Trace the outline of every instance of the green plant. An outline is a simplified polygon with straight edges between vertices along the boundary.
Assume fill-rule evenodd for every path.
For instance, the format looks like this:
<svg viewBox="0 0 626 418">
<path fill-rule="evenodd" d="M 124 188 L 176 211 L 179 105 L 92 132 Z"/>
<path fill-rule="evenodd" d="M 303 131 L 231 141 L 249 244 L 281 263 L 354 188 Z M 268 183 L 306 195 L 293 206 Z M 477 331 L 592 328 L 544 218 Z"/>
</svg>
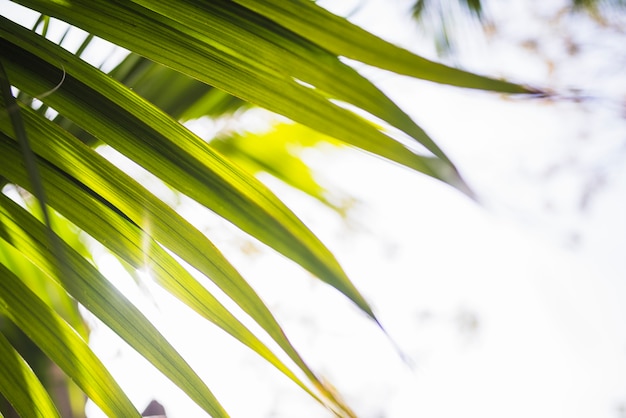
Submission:
<svg viewBox="0 0 626 418">
<path fill-rule="evenodd" d="M 93 0 L 19 0 L 20 4 L 41 13 L 44 26 L 50 15 L 134 52 L 109 76 L 37 33 L 0 16 L 0 175 L 5 183 L 30 191 L 40 202 L 27 210 L 4 194 L 0 195 L 0 314 L 25 334 L 108 415 L 129 417 L 140 415 L 87 345 L 82 323 L 76 316 L 75 302 L 92 312 L 182 389 L 211 416 L 228 416 L 206 385 L 145 317 L 96 270 L 75 238 L 78 229 L 87 233 L 133 269 L 149 265 L 155 281 L 197 312 L 252 349 L 338 416 L 353 416 L 349 406 L 306 365 L 260 298 L 213 244 L 170 207 L 93 150 L 100 144 L 107 144 L 160 178 L 166 184 L 210 209 L 254 237 L 288 257 L 342 293 L 376 322 L 373 310 L 345 274 L 333 255 L 278 198 L 222 149 L 206 143 L 180 124 L 178 120 L 222 113 L 245 102 L 265 108 L 348 145 L 359 148 L 438 179 L 471 194 L 452 163 L 426 133 L 375 86 L 339 58 L 344 57 L 405 75 L 455 86 L 515 94 L 536 94 L 536 90 L 433 63 L 384 41 L 307 0 L 127 1 Z M 0 391 L 22 416 L 59 417 L 56 406 L 22 357 L 26 355 L 0 335 Z M 197 281 L 170 253 L 183 260 L 209 278 L 268 334 L 292 362 L 286 364 Z M 391 135 L 390 127 L 425 147 L 426 155 L 418 154 Z M 148 84 L 175 85 L 170 93 L 142 90 L 141 74 L 151 78 Z M 61 293 L 62 301 L 50 299 L 50 287 Z M 37 271 L 35 282 L 27 271 Z M 70 317 L 59 306 L 69 306 Z"/>
</svg>

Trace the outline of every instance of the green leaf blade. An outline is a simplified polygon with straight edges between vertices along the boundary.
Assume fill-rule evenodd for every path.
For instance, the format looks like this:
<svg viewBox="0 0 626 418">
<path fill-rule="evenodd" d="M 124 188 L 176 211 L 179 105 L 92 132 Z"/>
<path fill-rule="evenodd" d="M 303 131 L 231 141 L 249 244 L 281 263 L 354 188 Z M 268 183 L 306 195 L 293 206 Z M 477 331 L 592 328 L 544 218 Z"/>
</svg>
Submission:
<svg viewBox="0 0 626 418">
<path fill-rule="evenodd" d="M 77 333 L 61 318 L 24 285 L 21 280 L 2 265 L 0 265 L 0 313 L 6 316 L 26 333 L 45 353 L 79 385 L 87 395 L 91 399 L 106 413 L 111 416 L 140 417 L 139 413 L 100 361 Z"/>
<path fill-rule="evenodd" d="M 373 317 L 371 308 L 349 280 L 330 251 L 261 183 L 229 162 L 188 131 L 106 76 L 94 74 L 94 69 L 75 61 L 75 57 L 59 51 L 52 44 L 38 45 L 38 53 L 46 54 L 47 49 L 54 48 L 56 54 L 53 63 L 63 57 L 68 74 L 64 82 L 54 94 L 45 98 L 54 108 L 63 110 L 75 120 L 81 120 L 95 134 L 105 137 L 122 152 L 164 179 L 168 183 L 231 221 L 241 228 L 302 265 L 323 280 L 337 288 L 369 315 Z M 37 89 L 33 81 L 41 77 L 46 64 L 40 61 L 20 61 L 20 70 L 13 72 L 12 76 L 23 88 Z M 89 88 L 69 75 L 70 70 L 90 81 L 97 78 L 101 84 L 95 83 L 92 87 L 106 90 L 107 94 L 123 103 L 124 108 L 93 90 L 86 101 L 85 94 Z M 51 68 L 48 81 L 39 83 L 40 88 L 59 76 L 58 71 Z M 17 57 L 19 50 L 13 50 L 12 60 L 33 59 L 28 56 Z M 130 115 L 124 109 L 134 109 L 136 115 Z M 321 117 L 329 128 L 334 125 Z M 40 42 L 35 37 L 29 42 Z M 28 69 L 37 68 L 37 73 Z M 188 248 L 193 252 L 199 249 Z"/>
<path fill-rule="evenodd" d="M 111 249 L 138 269 L 147 261 L 160 284 L 203 316 L 224 329 L 266 359 L 315 398 L 319 400 L 283 363 L 159 246 L 149 236 L 157 230 L 167 227 L 165 234 L 178 234 L 187 231 L 179 240 L 187 243 L 189 249 L 202 248 L 203 259 L 193 264 L 206 274 L 214 273 L 215 267 L 210 271 L 206 264 L 210 262 L 218 267 L 224 280 L 234 280 L 240 296 L 234 299 L 256 320 L 305 373 L 317 388 L 324 387 L 293 348 L 269 311 L 248 285 L 219 253 L 206 253 L 211 247 L 209 242 L 190 226 L 186 226 L 174 213 L 101 157 L 76 140 L 71 144 L 71 139 L 49 121 L 38 117 L 34 112 L 24 109 L 24 114 L 36 150 L 43 153 L 46 163 L 42 166 L 50 193 L 51 203 L 98 240 L 115 244 Z M 133 337 L 152 327 L 148 324 L 127 333 L 124 322 L 137 316 L 123 306 L 97 306 L 89 296 L 104 293 L 103 289 L 82 295 L 81 287 L 93 289 L 94 283 L 84 282 L 87 278 L 99 275 L 82 262 L 68 249 L 74 263 L 68 270 L 75 273 L 78 263 L 82 266 L 73 280 L 64 281 L 69 290 L 88 308 L 180 386 L 193 394 L 202 384 L 189 377 L 182 379 L 175 371 L 186 369 L 175 361 L 163 359 L 156 361 L 148 349 Z M 71 175 L 93 187 L 121 208 L 146 229 L 142 232 L 124 217 L 114 215 L 105 217 L 101 211 L 107 207 L 95 207 L 93 198 L 79 199 L 84 192 L 73 182 L 67 180 Z M 4 165 L 5 175 L 18 183 L 23 180 L 8 162 L 15 158 L 15 149 L 5 147 L 2 154 L 7 157 Z M 117 296 L 109 292 L 95 301 L 105 305 L 115 302 Z M 67 171 L 60 177 L 58 171 L 51 171 L 48 161 L 56 163 Z M 110 312 L 122 313 L 111 319 Z M 16 225 L 28 222 L 22 217 Z M 135 255 L 128 258 L 130 250 Z"/>
<path fill-rule="evenodd" d="M 56 257 L 44 244 L 45 232 L 42 225 L 6 197 L 0 196 L 0 213 L 6 226 L 12 229 L 11 239 L 14 245 L 50 276 L 55 277 L 69 293 L 154 365 L 206 410 L 214 416 L 226 416 L 225 412 L 213 395 L 191 368 L 147 319 L 88 262 L 65 244 L 62 249 L 67 256 L 63 275 L 57 275 L 53 268 Z"/>
<path fill-rule="evenodd" d="M 290 29 L 304 37 L 318 43 L 325 48 L 339 55 L 397 73 L 453 86 L 516 94 L 536 94 L 535 90 L 519 85 L 501 80 L 489 78 L 443 65 L 423 58 L 383 40 L 344 19 L 333 14 L 307 0 L 284 1 L 280 0 L 234 0 L 239 4 L 250 8 Z"/>
<path fill-rule="evenodd" d="M 20 416 L 38 418 L 60 418 L 60 415 L 48 393 L 32 370 L 21 356 L 11 345 L 4 335 L 0 332 L 0 391 L 16 410 Z"/>
</svg>

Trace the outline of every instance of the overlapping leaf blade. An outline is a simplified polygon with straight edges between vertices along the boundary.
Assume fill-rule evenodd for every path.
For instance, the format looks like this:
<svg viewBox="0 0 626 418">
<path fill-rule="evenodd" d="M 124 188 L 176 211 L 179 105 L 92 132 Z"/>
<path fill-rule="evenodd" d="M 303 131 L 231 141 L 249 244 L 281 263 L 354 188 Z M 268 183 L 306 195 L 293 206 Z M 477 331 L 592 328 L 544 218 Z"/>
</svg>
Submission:
<svg viewBox="0 0 626 418">
<path fill-rule="evenodd" d="M 400 74 L 449 85 L 507 93 L 518 93 L 535 94 L 537 90 L 516 84 L 471 73 L 428 60 L 383 40 L 346 20 L 329 12 L 309 0 L 233 0 L 237 3 L 251 9 L 336 54 Z"/>
<path fill-rule="evenodd" d="M 131 53 L 108 74 L 129 87 L 135 92 L 167 113 L 175 119 L 183 122 L 192 119 L 196 119 L 203 116 L 216 117 L 222 117 L 233 113 L 238 110 L 250 107 L 249 103 L 174 70 L 151 61 L 139 55 Z"/>
<path fill-rule="evenodd" d="M 175 222 L 167 222 L 166 219 L 172 219 L 161 212 L 152 217 L 145 217 L 142 205 L 136 206 L 137 201 L 144 202 L 139 195 L 135 195 L 127 205 L 130 211 L 127 215 L 132 217 L 134 222 L 141 224 L 149 222 L 158 222 L 152 229 L 153 233 L 158 234 L 157 239 L 178 254 L 213 280 L 247 312 L 264 327 L 290 356 L 305 372 L 313 381 L 317 388 L 326 393 L 327 398 L 333 394 L 325 388 L 305 366 L 301 359 L 287 342 L 282 332 L 268 310 L 254 294 L 249 286 L 223 258 L 219 253 L 202 234 L 188 225 L 184 227 L 185 222 L 181 219 Z M 96 114 L 101 114 L 101 110 L 106 110 L 107 101 L 96 103 L 95 100 L 98 96 L 94 94 L 90 103 L 85 102 L 80 100 L 80 95 L 85 93 L 85 86 L 79 85 L 73 93 L 77 95 L 73 99 L 68 101 L 81 115 L 81 108 L 92 108 L 97 109 Z M 183 182 L 187 180 L 194 183 L 199 188 L 222 200 L 228 192 L 223 187 L 216 189 L 223 194 L 216 196 L 216 191 L 199 182 L 196 176 L 203 176 L 203 171 L 189 174 L 189 168 L 178 175 L 180 182 L 174 182 L 179 189 L 183 186 Z M 19 86 L 28 90 L 37 86 L 36 75 L 29 76 L 26 64 L 21 75 L 14 73 L 16 82 Z M 344 289 L 354 289 L 334 260 L 330 258 L 317 261 L 329 265 L 336 270 L 330 272 L 345 282 Z M 65 91 L 72 86 L 73 79 L 67 74 L 66 80 L 54 96 L 49 96 L 56 107 L 65 109 L 62 102 L 60 107 L 59 102 L 51 99 L 61 99 Z M 242 182 L 243 187 L 250 189 L 256 196 L 263 188 L 259 183 L 244 172 L 239 172 L 237 178 L 243 177 L 254 186 Z M 139 124 L 137 129 L 131 128 L 124 128 L 131 136 L 124 139 L 137 140 L 136 134 L 145 132 L 155 138 L 152 130 L 146 130 L 145 125 Z M 95 121 L 106 132 L 110 131 L 110 126 L 103 124 L 103 120 L 117 120 L 114 117 L 109 116 Z M 189 166 L 198 166 L 198 162 L 189 155 L 187 160 Z M 277 218 L 269 218 L 261 211 L 258 216 L 264 217 L 269 222 L 275 222 Z M 144 150 L 153 153 L 154 149 L 147 144 L 142 144 Z M 161 174 L 170 168 L 166 165 L 165 167 L 160 167 L 155 171 Z M 371 311 L 361 296 L 362 303 L 358 306 L 363 306 L 371 315 Z M 329 254 L 317 240 L 313 238 L 316 245 L 325 252 Z M 247 206 L 244 211 L 254 213 L 254 207 Z M 178 150 L 169 148 L 170 157 Z M 189 133 L 181 127 L 183 133 L 193 140 Z M 234 197 L 245 200 L 246 196 L 241 194 Z M 308 230 L 302 229 L 307 235 L 314 237 Z M 39 62 L 38 66 L 40 74 L 43 63 Z M 93 116 L 85 115 L 83 122 Z M 155 155 L 154 160 L 158 163 L 159 157 Z M 39 84 L 40 88 L 46 85 L 46 82 Z M 128 185 L 118 184 L 121 189 Z M 286 215 L 295 218 L 288 211 Z M 11 178 L 11 173 L 7 173 L 6 177 Z M 185 230 L 189 235 L 181 235 Z M 163 228 L 154 228 L 157 224 Z M 60 178 L 57 183 L 64 183 Z M 87 209 L 86 213 L 94 213 Z M 160 117 L 167 118 L 162 113 Z M 199 169 L 204 171 L 204 165 Z M 69 217 L 68 212 L 62 212 Z M 34 85 L 27 84 L 34 81 Z M 207 144 L 201 143 L 204 148 Z M 48 188 L 55 186 L 50 184 Z M 80 228 L 86 228 L 83 224 Z M 119 126 L 117 132 L 119 136 Z M 51 195 L 50 200 L 54 200 Z M 339 405 L 339 401 L 334 402 Z M 139 156 L 140 160 L 144 157 Z"/>
<path fill-rule="evenodd" d="M 67 373 L 104 412 L 111 416 L 139 417 L 140 415 L 110 374 L 78 334 L 57 314 L 40 300 L 20 279 L 2 265 L 0 265 L 0 313 L 6 316 L 19 327 L 62 369 Z"/>
<path fill-rule="evenodd" d="M 189 131 L 112 79 L 76 59 L 73 55 L 59 51 L 57 47 L 25 32 L 20 34 L 28 41 L 11 35 L 14 29 L 2 34 L 33 49 L 53 62 L 62 62 L 66 72 L 65 80 L 52 95 L 47 96 L 44 100 L 57 110 L 81 125 L 85 130 L 102 139 L 173 186 L 231 221 L 244 230 L 290 257 L 345 294 L 373 318 L 373 313 L 363 298 L 348 279 L 330 251 L 260 182 L 225 159 Z M 16 85 L 33 95 L 54 86 L 63 75 L 61 70 L 12 44 L 3 43 L 0 53 L 5 54 L 7 70 Z M 171 240 L 176 247 L 189 246 L 184 242 Z M 0 31 L 10 22 L 0 20 Z M 189 251 L 202 253 L 202 249 L 189 247 Z M 73 77 L 80 77 L 92 85 L 85 84 Z"/>
<path fill-rule="evenodd" d="M 11 229 L 11 243 L 51 277 L 55 277 L 71 295 L 99 318 L 167 376 L 208 412 L 216 416 L 225 416 L 223 409 L 203 382 L 143 315 L 89 263 L 67 245 L 63 245 L 66 262 L 61 276 L 55 273 L 55 255 L 45 245 L 45 230 L 34 218 L 6 197 L 0 195 L 0 214 L 6 227 Z"/>
<path fill-rule="evenodd" d="M 186 32 L 200 39 L 220 39 L 215 47 L 239 58 L 250 68 L 255 68 L 259 71 L 270 72 L 277 78 L 287 82 L 294 79 L 308 84 L 324 94 L 350 104 L 368 112 L 412 136 L 439 157 L 445 159 L 445 155 L 423 131 L 394 103 L 370 82 L 344 63 L 335 55 L 313 43 L 287 30 L 269 19 L 264 19 L 250 10 L 239 6 L 228 0 L 223 0 L 201 3 L 187 0 L 174 4 L 168 1 L 136 1 L 136 2 L 184 26 Z"/>
<path fill-rule="evenodd" d="M 20 0 L 19 2 L 63 19 L 80 27 L 88 28 L 98 35 L 154 60 L 228 92 L 236 96 L 304 124 L 316 130 L 367 151 L 384 157 L 455 185 L 462 184 L 455 170 L 447 160 L 425 158 L 414 153 L 353 113 L 333 103 L 317 91 L 302 84 L 302 80 L 294 74 L 281 72 L 261 60 L 248 57 L 240 52 L 251 48 L 250 43 L 240 42 L 238 51 L 221 43 L 219 38 L 209 38 L 202 35 L 201 29 L 195 30 L 179 22 L 130 2 L 124 2 L 123 7 L 116 2 L 75 0 L 69 7 L 63 3 L 49 2 L 38 0 Z M 444 156 L 419 128 L 411 130 L 407 128 L 406 133 L 418 138 L 423 144 L 441 157 Z M 362 90 L 366 81 L 355 72 L 348 69 Z M 406 116 L 394 106 L 393 114 L 408 123 Z M 223 9 L 232 10 L 236 5 L 230 1 L 224 2 Z M 301 39 L 296 34 L 283 31 L 283 35 Z M 364 98 L 369 103 L 376 103 L 370 98 Z M 378 91 L 370 85 L 369 92 Z M 135 33 L 133 37 L 126 36 L 131 32 Z M 331 79 L 334 74 L 325 74 Z M 392 103 L 387 99 L 383 103 Z M 375 94 L 380 98 L 382 93 Z"/>
<path fill-rule="evenodd" d="M 323 385 L 306 365 L 289 342 L 269 311 L 250 287 L 237 272 L 205 238 L 168 207 L 103 158 L 47 120 L 37 117 L 34 112 L 23 108 L 24 116 L 35 151 L 48 162 L 56 165 L 57 173 L 75 181 L 57 180 L 54 185 L 61 185 L 67 194 L 59 196 L 55 187 L 49 184 L 51 204 L 64 213 L 84 230 L 103 242 L 108 243 L 114 253 L 138 269 L 148 261 L 158 282 L 206 318 L 218 325 L 260 354 L 304 389 L 309 390 L 283 363 L 159 246 L 150 237 L 175 237 L 186 244 L 186 249 L 178 250 L 179 254 L 223 287 L 227 293 L 266 330 L 304 372 L 318 389 L 324 391 Z M 13 155 L 11 144 L 5 144 L 4 151 L 6 162 L 4 175 L 20 185 L 22 179 L 17 169 L 12 169 L 9 161 Z M 96 203 L 102 199 L 106 204 L 115 206 L 115 212 L 106 217 L 101 211 L 107 207 Z M 43 166 L 47 179 L 53 175 L 47 163 Z M 107 221 L 94 225 L 93 216 L 97 216 Z M 69 207 L 78 208 L 86 206 L 85 210 L 71 211 Z M 101 308 L 99 316 L 106 314 L 107 309 Z M 128 245 L 118 249 L 124 241 L 129 241 Z M 113 300 L 113 295 L 108 295 L 103 300 Z M 132 317 L 128 313 L 117 319 Z M 115 325 L 105 321 L 111 328 L 116 329 Z M 121 312 L 122 308 L 114 308 L 115 312 Z M 122 337 L 130 335 L 119 332 Z M 0 120 L 0 131 L 4 128 Z M 89 308 L 90 304 L 80 301 Z M 136 225 L 145 228 L 140 230 Z"/>
<path fill-rule="evenodd" d="M 453 165 L 427 134 L 377 88 L 338 58 L 342 56 L 399 73 L 451 85 L 512 93 L 533 93 L 531 89 L 457 70 L 424 59 L 392 45 L 305 0 L 216 0 L 211 2 L 151 0 L 73 0 L 69 1 L 19 0 L 15 1 L 80 27 L 179 72 L 180 87 L 193 88 L 193 78 L 253 104 L 259 105 L 342 141 L 467 190 Z M 5 63 L 13 85 L 33 98 L 46 93 L 45 103 L 66 118 L 63 127 L 75 123 L 90 137 L 79 136 L 93 146 L 93 139 L 107 143 L 179 190 L 295 261 L 348 296 L 361 309 L 374 319 L 371 308 L 346 276 L 332 254 L 269 190 L 153 105 L 64 50 L 0 17 L 0 57 Z M 27 113 L 41 163 L 43 178 L 50 204 L 134 268 L 150 262 L 158 282 L 188 305 L 248 345 L 311 394 L 315 395 L 160 246 L 164 245 L 214 281 L 267 331 L 330 403 L 336 414 L 352 414 L 317 378 L 297 354 L 259 298 L 212 244 L 179 216 L 71 136 L 32 113 Z M 109 376 L 83 374 L 65 360 L 62 337 L 74 342 L 70 328 L 7 269 L 0 265 L 0 273 L 8 279 L 0 287 L 0 299 L 17 295 L 34 304 L 41 323 L 28 325 L 37 317 L 14 318 L 25 308 L 17 301 L 0 307 L 51 353 L 70 374 L 77 374 L 82 387 L 114 416 L 135 416 L 115 386 L 110 393 L 98 386 Z M 72 294 L 98 285 L 96 294 L 79 300 L 104 315 L 122 336 L 142 321 L 136 318 L 127 328 L 111 311 L 134 309 L 108 291 L 88 263 L 69 249 L 69 273 L 89 278 L 56 277 Z M 28 172 L 22 166 L 12 130 L 5 124 L 0 139 L 0 176 L 29 189 Z M 380 127 L 338 104 L 343 102 L 373 116 L 420 142 L 434 157 L 420 155 L 385 133 Z M 34 242 L 25 239 L 14 242 L 51 276 L 59 257 L 46 249 L 41 236 Z M 200 115 L 214 97 L 207 97 L 201 107 L 171 102 L 174 117 Z M 216 416 L 226 415 L 209 393 L 207 401 L 191 389 L 190 396 Z M 12 226 L 32 238 L 41 228 L 20 217 Z M 43 322 L 59 332 L 47 346 Z M 184 389 L 184 373 L 173 379 Z M 81 345 L 75 352 L 92 361 Z M 153 360 L 150 347 L 142 353 Z M 155 336 L 144 335 L 154 346 Z"/>
</svg>

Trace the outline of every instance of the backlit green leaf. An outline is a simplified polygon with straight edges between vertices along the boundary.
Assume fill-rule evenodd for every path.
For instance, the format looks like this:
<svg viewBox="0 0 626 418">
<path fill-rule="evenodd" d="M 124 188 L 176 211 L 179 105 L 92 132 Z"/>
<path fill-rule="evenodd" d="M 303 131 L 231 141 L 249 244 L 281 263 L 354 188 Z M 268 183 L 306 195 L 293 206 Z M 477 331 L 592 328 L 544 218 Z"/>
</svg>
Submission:
<svg viewBox="0 0 626 418">
<path fill-rule="evenodd" d="M 111 416 L 139 417 L 140 415 L 109 373 L 83 340 L 70 326 L 23 284 L 21 280 L 2 265 L 0 265 L 0 314 L 4 315 L 18 326 L 62 369 L 63 369 L 104 412 Z"/>
<path fill-rule="evenodd" d="M 55 277 L 69 293 L 166 375 L 202 407 L 215 416 L 225 416 L 223 409 L 202 381 L 148 320 L 86 260 L 65 244 L 62 249 L 66 255 L 64 269 L 65 275 L 55 275 L 54 265 L 57 257 L 45 246 L 45 228 L 25 211 L 0 194 L 0 217 L 8 230 L 12 244 L 51 277 Z"/>
<path fill-rule="evenodd" d="M 24 417 L 43 418 L 55 418 L 60 416 L 53 402 L 41 383 L 28 365 L 15 349 L 9 343 L 2 333 L 0 333 L 0 391 L 9 401 L 20 415 Z"/>
<path fill-rule="evenodd" d="M 24 114 L 35 149 L 44 153 L 47 162 L 42 165 L 46 186 L 50 191 L 50 204 L 121 257 L 139 269 L 148 263 L 159 283 L 206 318 L 218 325 L 260 354 L 307 391 L 309 390 L 282 362 L 235 318 L 158 245 L 150 238 L 150 234 L 158 234 L 165 227 L 168 234 L 183 234 L 181 240 L 187 244 L 180 255 L 191 260 L 198 269 L 218 281 L 222 280 L 229 294 L 266 330 L 305 373 L 318 389 L 324 391 L 324 387 L 292 347 L 271 314 L 249 286 L 206 239 L 171 210 L 89 148 L 68 136 L 46 119 L 37 119 L 33 112 L 24 109 Z M 19 185 L 24 178 L 16 158 L 14 145 L 0 142 L 2 152 L 4 175 Z M 146 229 L 141 230 L 125 216 L 121 216 L 93 198 L 93 193 L 71 181 L 68 174 L 72 174 L 115 203 Z M 104 318 L 108 311 L 123 312 L 123 308 L 110 309 L 105 306 L 95 313 L 124 338 L 132 338 L 128 342 L 150 359 L 132 340 L 133 333 L 124 332 L 122 319 L 133 318 L 127 313 L 115 319 L 120 323 L 112 323 Z M 47 160 L 58 164 L 68 172 L 62 174 L 48 165 Z M 87 276 L 83 273 L 68 284 L 79 283 Z M 93 304 L 81 299 L 80 294 L 76 297 L 90 310 Z M 108 303 L 115 300 L 112 294 L 101 299 Z M 73 290 L 79 293 L 81 286 Z M 201 248 L 201 252 L 192 249 Z M 170 361 L 173 367 L 177 363 Z M 23 219 L 18 224 L 26 223 Z"/>
<path fill-rule="evenodd" d="M 373 313 L 367 303 L 349 280 L 331 253 L 268 189 L 246 172 L 235 166 L 186 129 L 110 78 L 78 60 L 72 55 L 59 50 L 56 45 L 44 42 L 35 36 L 31 38 L 29 32 L 20 34 L 29 41 L 17 40 L 54 62 L 64 61 L 65 80 L 55 93 L 44 98 L 52 107 L 81 124 L 84 129 L 101 138 L 176 188 L 228 219 L 247 232 L 293 259 L 325 281 L 341 291 L 373 318 Z M 10 44 L 3 44 L 0 54 L 6 53 L 7 70 L 16 85 L 32 94 L 55 84 L 63 74 L 53 66 Z M 183 248 L 204 258 L 202 249 L 190 246 L 187 242 L 174 239 L 175 236 L 164 236 L 159 240 L 170 240 L 171 244 L 162 242 L 176 252 Z M 85 79 L 91 86 L 85 85 L 70 75 L 69 71 Z M 8 31 L 6 37 L 15 38 Z"/>
<path fill-rule="evenodd" d="M 234 0 L 234 1 L 255 11 L 336 54 L 397 73 L 449 85 L 508 93 L 536 93 L 535 90 L 515 84 L 478 75 L 443 65 L 423 58 L 383 40 L 342 18 L 331 13 L 308 0 Z"/>
</svg>

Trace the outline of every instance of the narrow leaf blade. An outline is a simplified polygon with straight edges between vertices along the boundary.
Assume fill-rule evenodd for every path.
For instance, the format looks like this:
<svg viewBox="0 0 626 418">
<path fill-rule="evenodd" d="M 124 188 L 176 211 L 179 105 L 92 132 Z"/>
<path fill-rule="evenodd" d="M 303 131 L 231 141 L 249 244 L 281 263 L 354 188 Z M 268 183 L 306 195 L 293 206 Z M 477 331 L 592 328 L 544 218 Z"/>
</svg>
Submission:
<svg viewBox="0 0 626 418">
<path fill-rule="evenodd" d="M 113 416 L 140 417 L 139 413 L 106 369 L 84 341 L 70 326 L 23 284 L 21 280 L 7 269 L 4 265 L 0 265 L 0 313 L 6 316 L 20 328 L 62 369 L 75 381 L 87 395 L 91 399 L 107 414 Z"/>
<path fill-rule="evenodd" d="M 13 406 L 20 416 L 38 418 L 60 418 L 60 415 L 52 400 L 39 380 L 32 370 L 21 356 L 11 345 L 4 335 L 0 332 L 0 392 Z"/>
</svg>

